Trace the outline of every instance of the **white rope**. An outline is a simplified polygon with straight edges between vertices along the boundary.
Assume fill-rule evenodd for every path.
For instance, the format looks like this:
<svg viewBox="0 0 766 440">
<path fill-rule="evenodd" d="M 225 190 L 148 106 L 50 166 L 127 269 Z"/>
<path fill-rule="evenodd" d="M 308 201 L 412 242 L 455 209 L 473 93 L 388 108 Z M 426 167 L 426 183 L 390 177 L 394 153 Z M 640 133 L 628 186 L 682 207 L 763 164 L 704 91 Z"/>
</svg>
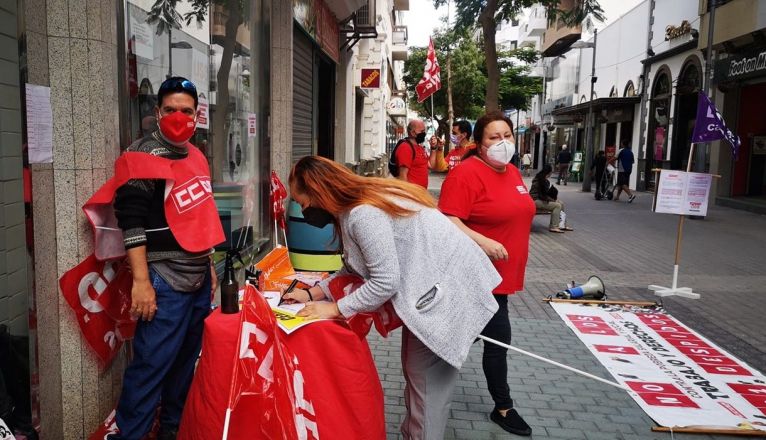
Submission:
<svg viewBox="0 0 766 440">
<path fill-rule="evenodd" d="M 625 391 L 631 392 L 632 390 L 618 383 L 611 381 L 602 378 L 566 365 L 557 362 L 518 348 L 481 335 L 479 335 L 478 338 L 502 347 L 508 349 L 512 350 L 525 355 L 536 359 L 553 365 L 595 380 L 621 389 Z"/>
</svg>

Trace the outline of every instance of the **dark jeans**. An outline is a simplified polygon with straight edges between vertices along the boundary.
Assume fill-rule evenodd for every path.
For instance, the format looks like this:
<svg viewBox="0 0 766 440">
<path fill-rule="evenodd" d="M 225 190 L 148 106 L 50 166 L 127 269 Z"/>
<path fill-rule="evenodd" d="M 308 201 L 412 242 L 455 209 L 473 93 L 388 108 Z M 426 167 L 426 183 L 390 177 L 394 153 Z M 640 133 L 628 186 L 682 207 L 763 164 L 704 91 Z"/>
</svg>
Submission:
<svg viewBox="0 0 766 440">
<path fill-rule="evenodd" d="M 210 312 L 211 298 L 211 281 L 209 273 L 201 288 L 194 292 L 176 292 L 151 268 L 150 277 L 156 293 L 157 311 L 153 321 L 138 321 L 133 344 L 133 359 L 125 371 L 122 390 L 116 413 L 117 425 L 122 434 L 110 436 L 110 440 L 140 440 L 150 431 L 154 421 L 156 408 L 161 403 L 160 423 L 162 427 L 174 428 L 179 426 L 184 404 L 192 381 L 196 361 L 200 352 L 204 320 Z"/>
<path fill-rule="evenodd" d="M 510 396 L 510 392 L 507 380 L 507 350 L 495 344 L 484 341 L 482 364 L 489 391 L 495 403 L 495 408 L 499 410 L 509 409 L 513 407 L 513 401 Z M 510 345 L 511 339 L 511 327 L 508 312 L 508 295 L 493 295 L 499 306 L 498 310 L 485 327 L 481 334 L 487 337 Z"/>
</svg>

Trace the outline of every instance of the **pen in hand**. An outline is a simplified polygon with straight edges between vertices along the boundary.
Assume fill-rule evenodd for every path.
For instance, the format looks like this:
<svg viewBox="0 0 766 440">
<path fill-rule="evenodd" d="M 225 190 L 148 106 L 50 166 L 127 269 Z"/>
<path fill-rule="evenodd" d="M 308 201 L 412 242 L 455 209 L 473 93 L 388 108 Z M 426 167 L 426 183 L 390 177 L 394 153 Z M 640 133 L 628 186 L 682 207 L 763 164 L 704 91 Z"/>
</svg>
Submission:
<svg viewBox="0 0 766 440">
<path fill-rule="evenodd" d="M 280 302 L 279 300 L 277 307 L 281 306 L 284 301 L 284 296 L 292 292 L 298 283 L 298 279 L 294 279 L 290 284 L 283 294 L 280 297 Z"/>
</svg>

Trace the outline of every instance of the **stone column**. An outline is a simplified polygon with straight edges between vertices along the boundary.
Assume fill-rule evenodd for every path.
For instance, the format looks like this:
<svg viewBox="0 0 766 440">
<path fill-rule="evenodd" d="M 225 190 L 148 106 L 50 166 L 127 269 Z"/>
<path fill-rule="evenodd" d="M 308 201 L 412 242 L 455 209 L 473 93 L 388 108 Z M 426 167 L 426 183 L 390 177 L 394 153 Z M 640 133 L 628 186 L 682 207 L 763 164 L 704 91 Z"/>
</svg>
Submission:
<svg viewBox="0 0 766 440">
<path fill-rule="evenodd" d="M 109 369 L 101 370 L 94 355 L 81 336 L 74 315 L 60 294 L 57 281 L 60 276 L 92 253 L 92 233 L 80 207 L 111 174 L 112 164 L 119 153 L 118 138 L 117 55 L 117 17 L 116 2 L 111 0 L 25 0 L 28 82 L 51 87 L 53 117 L 53 163 L 33 165 L 33 195 L 36 297 L 38 312 L 38 340 L 41 418 L 41 438 L 85 439 L 111 411 L 118 396 L 125 356 L 119 356 Z"/>
<path fill-rule="evenodd" d="M 292 61 L 293 43 L 292 39 L 293 31 L 293 19 L 292 2 L 277 0 L 271 0 L 271 33 L 270 58 L 271 78 L 270 82 L 271 92 L 271 113 L 269 117 L 269 124 L 271 155 L 271 169 L 276 170 L 283 183 L 287 184 L 287 179 L 292 163 L 292 122 L 293 86 Z"/>
</svg>

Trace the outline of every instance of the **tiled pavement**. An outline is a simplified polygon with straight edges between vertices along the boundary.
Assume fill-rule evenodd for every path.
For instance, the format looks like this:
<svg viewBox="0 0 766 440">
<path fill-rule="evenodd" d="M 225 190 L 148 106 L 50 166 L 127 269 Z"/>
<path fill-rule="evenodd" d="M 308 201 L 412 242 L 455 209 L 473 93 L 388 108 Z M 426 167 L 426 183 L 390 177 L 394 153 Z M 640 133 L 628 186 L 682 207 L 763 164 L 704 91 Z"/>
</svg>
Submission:
<svg viewBox="0 0 766 440">
<path fill-rule="evenodd" d="M 647 284 L 669 284 L 671 280 L 677 217 L 651 213 L 651 194 L 641 193 L 633 204 L 594 200 L 592 196 L 578 191 L 579 185 L 559 186 L 574 232 L 556 235 L 547 232 L 547 217 L 537 216 L 533 225 L 525 291 L 513 296 L 509 302 L 514 345 L 518 347 L 606 378 L 612 378 L 542 298 L 561 289 L 568 281 L 584 282 L 589 275 L 596 274 L 603 279 L 611 299 L 656 300 L 646 289 Z M 761 321 L 766 317 L 766 217 L 725 208 L 712 207 L 706 220 L 687 220 L 684 229 L 680 283 L 693 288 L 702 295 L 701 300 L 666 297 L 663 305 L 674 316 L 761 371 L 766 370 L 766 334 Z M 533 439 L 670 439 L 672 435 L 651 432 L 653 423 L 625 392 L 512 352 L 509 356 L 509 382 L 515 406 L 533 428 Z M 446 439 L 504 439 L 517 437 L 507 433 L 487 419 L 492 406 L 481 367 L 481 343 L 476 343 L 463 367 L 453 400 Z M 390 439 L 400 438 L 398 431 L 405 409 L 402 394 L 404 385 L 399 356 L 399 331 L 387 340 L 373 334 L 369 338 L 385 393 L 387 427 Z M 676 434 L 676 438 L 693 440 L 725 437 Z M 437 195 L 442 178 L 431 176 L 431 188 Z"/>
</svg>

